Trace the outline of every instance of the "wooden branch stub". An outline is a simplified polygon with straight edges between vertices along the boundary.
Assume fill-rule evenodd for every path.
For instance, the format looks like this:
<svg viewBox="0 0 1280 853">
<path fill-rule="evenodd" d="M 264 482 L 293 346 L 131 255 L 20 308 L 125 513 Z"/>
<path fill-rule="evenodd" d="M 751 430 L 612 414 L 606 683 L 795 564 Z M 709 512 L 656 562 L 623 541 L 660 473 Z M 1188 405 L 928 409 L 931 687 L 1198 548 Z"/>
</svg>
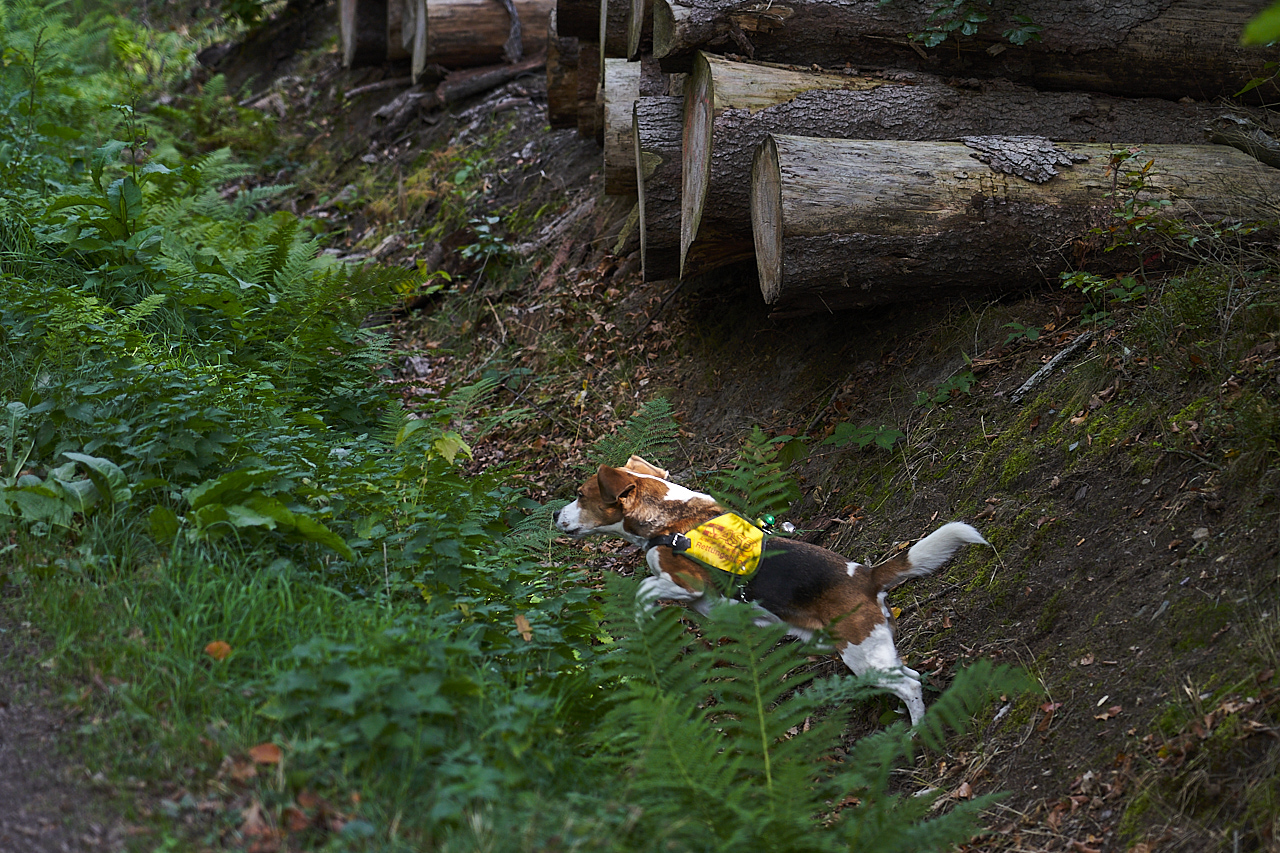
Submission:
<svg viewBox="0 0 1280 853">
<path fill-rule="evenodd" d="M 978 152 L 974 156 L 997 172 L 1014 175 L 1035 183 L 1045 183 L 1059 174 L 1055 167 L 1066 167 L 1089 160 L 1088 155 L 1059 148 L 1046 138 L 1033 136 L 963 136 L 959 141 Z"/>
</svg>

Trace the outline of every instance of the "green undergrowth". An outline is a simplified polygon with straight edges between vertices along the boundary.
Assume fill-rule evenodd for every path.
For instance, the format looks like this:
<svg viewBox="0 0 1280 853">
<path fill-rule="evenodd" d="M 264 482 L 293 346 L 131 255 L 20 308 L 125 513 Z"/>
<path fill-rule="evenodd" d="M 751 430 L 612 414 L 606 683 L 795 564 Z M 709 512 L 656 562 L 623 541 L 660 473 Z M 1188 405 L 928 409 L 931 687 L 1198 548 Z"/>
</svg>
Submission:
<svg viewBox="0 0 1280 853">
<path fill-rule="evenodd" d="M 267 207 L 284 187 L 245 188 L 248 170 L 224 144 L 237 111 L 144 112 L 107 62 L 92 75 L 43 59 L 40 32 L 54 20 L 66 47 L 94 35 L 31 3 L 1 6 L 0 143 L 27 158 L 0 175 L 0 578 L 5 624 L 27 635 L 74 725 L 74 759 L 115 790 L 139 850 L 201 846 L 343 850 L 542 849 L 653 850 L 946 850 L 971 836 L 986 797 L 934 812 L 934 797 L 891 793 L 891 773 L 923 748 L 940 750 L 997 696 L 1027 687 L 1018 671 L 982 664 L 959 674 L 914 736 L 898 723 L 844 751 L 845 710 L 879 690 L 848 676 L 814 682 L 779 632 L 747 630 L 748 608 L 717 608 L 699 635 L 671 611 L 637 611 L 630 592 L 594 587 L 553 542 L 549 509 L 528 499 L 518 467 L 476 463 L 473 445 L 534 415 L 500 400 L 496 376 L 461 376 L 409 413 L 387 391 L 389 338 L 362 320 L 424 282 L 430 271 L 339 264 L 325 255 L 312 223 Z M 798 494 L 784 469 L 793 460 L 760 432 L 717 482 L 763 512 Z M 605 455 L 645 451 L 678 434 L 669 410 L 651 404 Z M 122 104 L 72 133 L 41 130 L 47 117 L 67 124 L 95 102 Z M 506 264 L 504 234 L 475 228 L 480 264 Z M 480 164 L 461 159 L 450 182 L 461 187 Z M 455 297 L 476 310 L 477 294 Z M 766 461 L 769 477 L 748 476 Z"/>
</svg>

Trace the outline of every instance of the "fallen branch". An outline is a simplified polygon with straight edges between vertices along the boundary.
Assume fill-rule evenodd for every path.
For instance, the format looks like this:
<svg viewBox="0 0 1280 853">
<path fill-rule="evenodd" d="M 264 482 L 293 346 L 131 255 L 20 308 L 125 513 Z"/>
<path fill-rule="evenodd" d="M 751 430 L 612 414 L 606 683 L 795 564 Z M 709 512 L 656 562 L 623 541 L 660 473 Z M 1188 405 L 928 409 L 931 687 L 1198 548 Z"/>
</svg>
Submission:
<svg viewBox="0 0 1280 853">
<path fill-rule="evenodd" d="M 1054 356 L 1021 385 L 1010 397 L 1010 401 L 1015 404 L 1019 403 L 1025 395 L 1045 380 L 1051 372 L 1074 353 L 1092 340 L 1094 334 L 1090 331 L 1086 331 L 1079 336 L 1070 344 Z"/>
</svg>

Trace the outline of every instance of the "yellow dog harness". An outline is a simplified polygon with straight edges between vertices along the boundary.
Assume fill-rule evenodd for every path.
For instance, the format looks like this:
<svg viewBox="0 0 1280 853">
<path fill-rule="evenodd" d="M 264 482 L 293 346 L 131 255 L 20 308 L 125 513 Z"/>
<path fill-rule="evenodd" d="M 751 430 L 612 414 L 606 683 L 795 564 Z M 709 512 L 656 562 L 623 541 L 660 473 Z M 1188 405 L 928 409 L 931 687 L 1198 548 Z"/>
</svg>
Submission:
<svg viewBox="0 0 1280 853">
<path fill-rule="evenodd" d="M 733 513 L 727 513 L 703 523 L 686 534 L 672 534 L 651 538 L 646 545 L 646 549 L 666 545 L 678 553 L 718 570 L 741 576 L 752 575 L 758 568 L 762 557 L 765 532 L 747 519 Z"/>
</svg>

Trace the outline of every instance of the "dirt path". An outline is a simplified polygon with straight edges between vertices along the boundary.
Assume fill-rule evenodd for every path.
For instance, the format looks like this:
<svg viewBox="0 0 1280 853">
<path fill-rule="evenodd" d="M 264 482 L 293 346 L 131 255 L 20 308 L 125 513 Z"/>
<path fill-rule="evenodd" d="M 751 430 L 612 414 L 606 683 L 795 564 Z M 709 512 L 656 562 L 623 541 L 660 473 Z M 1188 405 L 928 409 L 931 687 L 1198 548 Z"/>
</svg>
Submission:
<svg viewBox="0 0 1280 853">
<path fill-rule="evenodd" d="M 69 851 L 124 851 L 124 822 L 114 814 L 103 791 L 96 790 L 84 771 L 64 754 L 74 737 L 68 719 L 58 710 L 55 698 L 46 690 L 33 686 L 22 672 L 35 649 L 28 627 L 14 621 L 12 614 L 0 608 L 0 852 L 5 853 L 65 853 Z"/>
</svg>

